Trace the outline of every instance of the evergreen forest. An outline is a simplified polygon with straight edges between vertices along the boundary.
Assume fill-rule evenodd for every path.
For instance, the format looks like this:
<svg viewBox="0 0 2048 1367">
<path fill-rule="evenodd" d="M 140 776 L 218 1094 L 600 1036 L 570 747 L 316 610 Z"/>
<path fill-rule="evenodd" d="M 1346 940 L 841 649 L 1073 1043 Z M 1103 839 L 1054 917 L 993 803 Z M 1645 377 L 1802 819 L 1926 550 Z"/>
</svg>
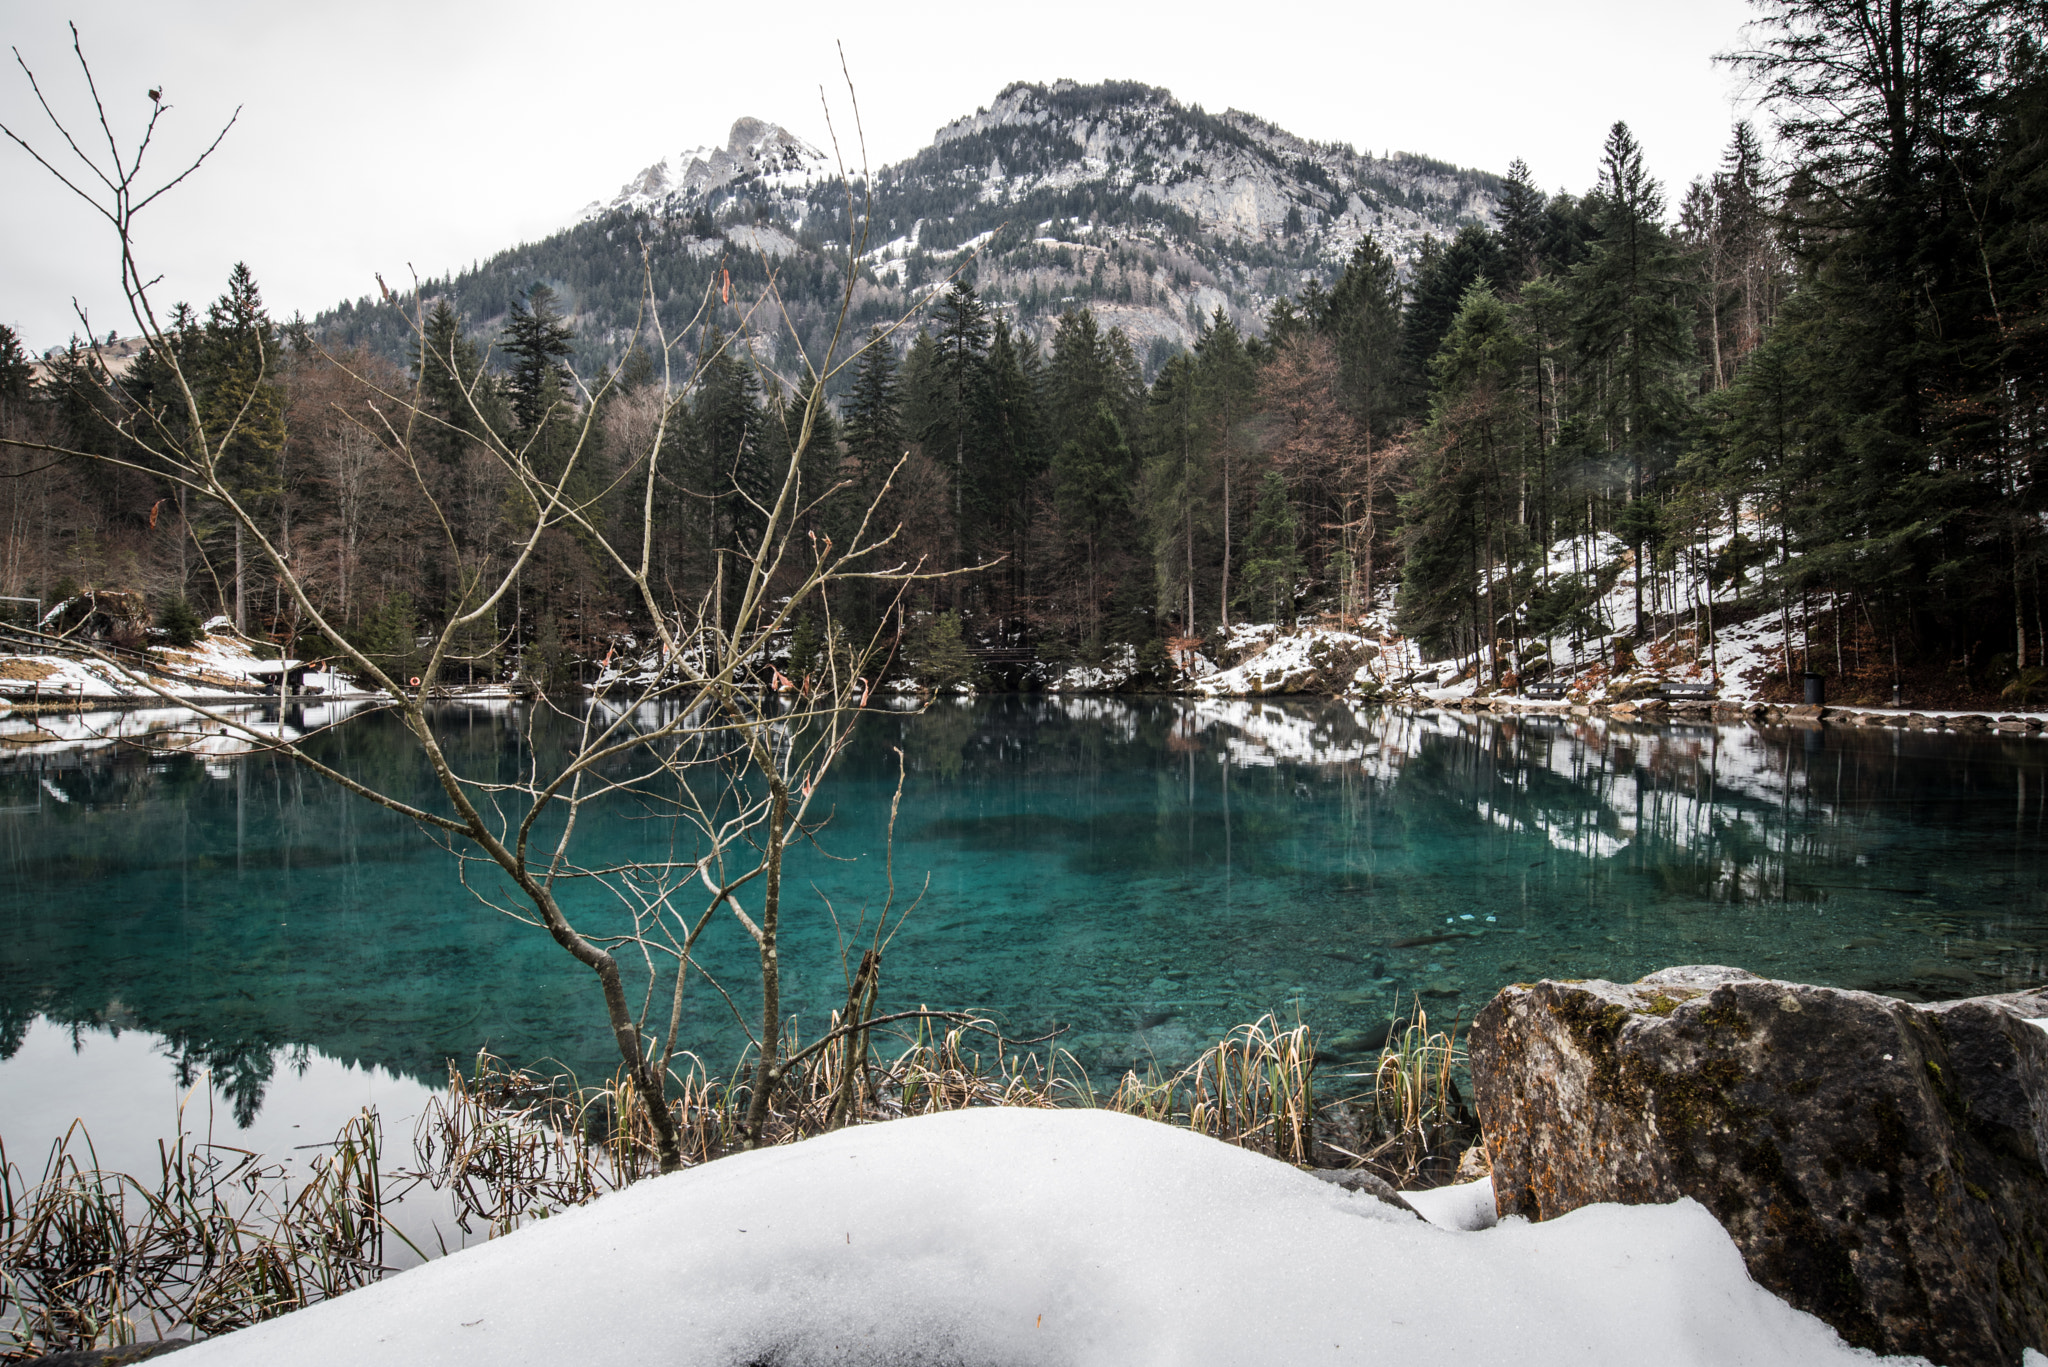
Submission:
<svg viewBox="0 0 2048 1367">
<path fill-rule="evenodd" d="M 1519 642 L 1567 631 L 1623 651 L 1701 619 L 1689 585 L 1734 586 L 1734 611 L 1785 620 L 1781 688 L 1814 668 L 1875 699 L 1903 681 L 1926 697 L 1985 697 L 2048 673 L 2042 561 L 2048 556 L 2048 64 L 2041 7 L 2018 0 L 1765 0 L 1748 49 L 1727 57 L 1759 94 L 1757 122 L 1734 126 L 1720 164 L 1681 188 L 1655 182 L 1627 123 L 1613 123 L 1584 192 L 1545 193 L 1519 162 L 1507 168 L 1491 218 L 1428 239 L 1409 261 L 1367 236 L 1332 280 L 1313 279 L 1254 322 L 1216 309 L 1192 348 L 1146 353 L 1080 300 L 1031 333 L 961 273 L 900 329 L 859 314 L 854 360 L 805 450 L 813 532 L 842 540 L 877 493 L 904 560 L 974 572 L 932 581 L 911 601 L 842 604 L 851 623 L 903 633 L 903 658 L 935 677 L 971 674 L 977 655 L 1087 664 L 1123 654 L 1163 683 L 1175 653 L 1244 622 L 1367 621 L 1501 677 Z M 270 313 L 249 271 L 238 267 L 215 303 L 177 309 L 165 334 L 200 389 L 200 422 L 240 425 L 222 460 L 328 607 L 392 659 L 460 602 L 486 567 L 443 546 L 498 547 L 529 512 L 482 449 L 486 424 L 548 466 L 584 441 L 570 495 L 605 527 L 638 537 L 638 462 L 664 403 L 658 351 L 638 343 L 593 366 L 546 282 L 511 291 L 486 335 L 446 297 L 424 302 L 408 359 Z M 142 590 L 167 617 L 219 613 L 285 644 L 301 627 L 221 516 L 153 476 L 122 435 L 139 415 L 177 424 L 159 356 L 146 352 L 117 375 L 83 342 L 39 365 L 0 328 L 0 433 L 114 458 L 106 462 L 0 446 L 0 594 L 57 600 L 87 586 Z M 758 294 L 705 277 L 712 307 L 688 342 L 696 379 L 668 416 L 648 554 L 678 594 L 701 597 L 757 527 L 755 498 L 788 462 L 811 383 L 756 340 Z M 464 666 L 473 677 L 585 672 L 636 630 L 632 608 L 591 548 L 566 526 L 551 529 Z M 417 383 L 430 414 L 415 472 L 379 439 L 379 399 Z M 1640 567 L 1629 612 L 1602 617 L 1601 543 Z M 423 488 L 462 535 L 436 534 Z"/>
</svg>

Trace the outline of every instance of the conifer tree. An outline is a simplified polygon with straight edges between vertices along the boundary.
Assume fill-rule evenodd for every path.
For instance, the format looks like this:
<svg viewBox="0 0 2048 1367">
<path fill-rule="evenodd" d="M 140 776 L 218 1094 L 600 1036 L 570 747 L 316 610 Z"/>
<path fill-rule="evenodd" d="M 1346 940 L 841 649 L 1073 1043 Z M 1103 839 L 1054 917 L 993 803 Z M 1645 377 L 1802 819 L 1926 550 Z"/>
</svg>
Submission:
<svg viewBox="0 0 2048 1367">
<path fill-rule="evenodd" d="M 706 548 L 713 551 L 743 547 L 758 518 L 754 502 L 766 493 L 761 450 L 764 422 L 760 399 L 760 385 L 752 366 L 734 356 L 723 338 L 715 332 L 708 338 L 692 412 L 692 429 L 698 448 L 694 468 L 700 493 L 707 499 Z"/>
<path fill-rule="evenodd" d="M 935 308 L 939 326 L 935 374 L 941 403 L 933 432 L 926 437 L 928 449 L 934 444 L 944 451 L 954 473 L 955 536 L 963 535 L 965 518 L 966 450 L 991 332 L 987 312 L 972 286 L 956 280 Z"/>
<path fill-rule="evenodd" d="M 15 329 L 0 323 L 0 405 L 9 405 L 21 402 L 28 397 L 33 377 L 33 370 Z"/>
<path fill-rule="evenodd" d="M 1004 575 L 1013 596 L 1022 589 L 1022 540 L 1029 517 L 1030 490 L 1048 465 L 1047 445 L 1037 392 L 1022 363 L 1022 351 L 1005 320 L 996 321 L 972 420 L 973 435 L 967 469 L 970 496 L 966 542 L 972 555 L 985 556 L 1000 551 L 1006 557 Z"/>
<path fill-rule="evenodd" d="M 479 409 L 486 420 L 493 415 L 494 392 L 483 376 L 483 366 L 475 344 L 463 334 L 463 321 L 446 298 L 438 300 L 424 322 L 421 352 L 415 357 L 425 407 L 439 425 L 431 425 L 421 434 L 420 444 L 444 465 L 459 460 L 468 440 L 481 429 Z"/>
<path fill-rule="evenodd" d="M 501 345 L 512 360 L 506 386 L 514 420 L 521 431 L 535 432 L 548 412 L 566 400 L 566 360 L 573 352 L 574 329 L 559 315 L 554 291 L 544 283 L 535 283 L 523 298 L 512 301 L 503 330 Z"/>
<path fill-rule="evenodd" d="M 1227 629 L 1230 618 L 1235 519 L 1244 515 L 1238 487 L 1251 452 L 1245 428 L 1254 411 L 1257 397 L 1257 366 L 1228 317 L 1220 307 L 1197 344 L 1196 381 L 1205 438 L 1215 453 L 1220 494 L 1221 562 L 1218 587 L 1219 621 Z"/>
<path fill-rule="evenodd" d="M 1046 376 L 1048 417 L 1053 439 L 1057 444 L 1078 439 L 1094 419 L 1097 405 L 1111 400 L 1111 357 L 1091 309 L 1068 309 L 1056 322 Z"/>
<path fill-rule="evenodd" d="M 1262 476 L 1246 539 L 1246 559 L 1242 586 L 1249 611 L 1269 613 L 1272 620 L 1291 628 L 1294 623 L 1294 592 L 1304 569 L 1299 549 L 1300 523 L 1290 503 L 1285 480 L 1278 471 L 1269 469 Z"/>
<path fill-rule="evenodd" d="M 1604 146 L 1597 224 L 1600 232 L 1590 257 L 1572 273 L 1578 347 L 1607 450 L 1627 461 L 1630 501 L 1643 498 L 1647 471 L 1670 459 L 1683 405 L 1677 382 L 1681 367 L 1694 356 L 1690 326 L 1683 305 L 1691 289 L 1688 266 L 1660 222 L 1664 206 L 1660 187 L 1646 172 L 1640 147 L 1625 123 L 1614 123 Z M 1642 602 L 1644 546 L 1636 545 L 1635 615 L 1638 632 L 1648 629 Z"/>
<path fill-rule="evenodd" d="M 1401 612 L 1405 629 L 1435 644 L 1452 640 L 1461 621 L 1470 628 L 1471 653 L 1490 655 L 1504 618 L 1513 614 L 1513 567 L 1522 549 L 1515 499 L 1516 477 L 1523 463 L 1519 447 L 1528 437 L 1526 396 L 1521 392 L 1529 348 L 1512 312 L 1481 279 L 1473 284 L 1433 364 L 1434 391 L 1431 422 L 1424 436 L 1425 454 L 1411 494 L 1404 501 L 1404 541 L 1408 554 L 1402 585 Z"/>
<path fill-rule="evenodd" d="M 1206 528 L 1208 512 L 1205 495 L 1210 482 L 1209 451 L 1203 439 L 1194 357 L 1184 352 L 1175 355 L 1161 370 L 1152 387 L 1147 417 L 1149 456 L 1145 466 L 1142 496 L 1161 609 L 1182 616 L 1182 635 L 1198 636 L 1196 597 L 1197 524 Z"/>
<path fill-rule="evenodd" d="M 866 348 L 858 364 L 855 379 L 844 403 L 844 431 L 848 457 L 854 466 L 864 497 L 871 497 L 904 453 L 905 433 L 900 409 L 896 362 L 891 344 L 879 326 L 870 331 Z"/>
<path fill-rule="evenodd" d="M 1416 259 L 1409 303 L 1403 318 L 1403 350 L 1413 375 L 1427 377 L 1429 364 L 1460 309 L 1466 292 L 1477 278 L 1500 279 L 1499 245 L 1493 234 L 1481 224 L 1466 224 L 1447 244 L 1426 236 Z"/>
<path fill-rule="evenodd" d="M 1370 604 L 1375 577 L 1383 447 L 1399 422 L 1410 383 L 1401 352 L 1401 284 L 1392 258 L 1368 235 L 1359 242 L 1323 313 L 1323 331 L 1334 341 L 1341 370 L 1344 403 L 1361 441 L 1359 506 L 1342 510 L 1346 547 L 1356 544 L 1366 601 Z"/>
<path fill-rule="evenodd" d="M 1106 399 L 1099 399 L 1092 422 L 1058 448 L 1051 467 L 1056 503 L 1064 527 L 1084 543 L 1088 568 L 1087 622 L 1090 648 L 1100 647 L 1100 597 L 1098 573 L 1103 540 L 1129 508 L 1133 458 L 1120 424 Z"/>
<path fill-rule="evenodd" d="M 283 352 L 253 276 L 246 263 L 237 263 L 231 272 L 226 293 L 209 308 L 199 364 L 201 418 L 225 485 L 252 515 L 268 515 L 283 490 L 281 456 L 286 443 L 285 398 L 280 379 Z M 232 615 L 237 631 L 247 631 L 247 550 L 243 523 L 235 518 Z"/>
<path fill-rule="evenodd" d="M 1514 158 L 1502 187 L 1496 219 L 1500 259 L 1499 283 L 1512 290 L 1541 270 L 1546 196 L 1534 183 L 1526 163 L 1520 158 Z"/>
</svg>

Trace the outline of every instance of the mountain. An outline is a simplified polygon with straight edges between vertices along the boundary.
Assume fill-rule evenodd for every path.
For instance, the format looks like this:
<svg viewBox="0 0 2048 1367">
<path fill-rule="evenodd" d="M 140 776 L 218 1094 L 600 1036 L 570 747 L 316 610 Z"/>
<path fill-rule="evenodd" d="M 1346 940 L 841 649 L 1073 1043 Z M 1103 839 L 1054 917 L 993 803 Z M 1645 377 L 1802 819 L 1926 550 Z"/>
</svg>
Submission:
<svg viewBox="0 0 2048 1367">
<path fill-rule="evenodd" d="M 1044 339 L 1063 309 L 1090 306 L 1103 326 L 1123 327 L 1150 369 L 1193 340 L 1218 307 L 1255 334 L 1273 303 L 1315 281 L 1329 283 L 1367 232 L 1405 264 L 1429 234 L 1447 237 L 1463 223 L 1491 218 L 1500 179 L 1405 152 L 1375 158 L 1345 145 L 1311 142 L 1239 110 L 1213 115 L 1142 83 L 1009 85 L 989 107 L 944 125 L 917 155 L 849 185 L 819 148 L 774 123 L 741 118 L 724 144 L 665 156 L 547 240 L 514 248 L 425 290 L 451 299 L 473 330 L 490 335 L 513 298 L 539 280 L 551 285 L 572 313 L 584 365 L 611 361 L 623 352 L 637 304 L 644 241 L 666 317 L 690 317 L 709 292 L 719 295 L 721 324 L 730 328 L 774 272 L 791 320 L 809 350 L 830 336 L 851 240 L 861 253 L 852 322 L 858 327 L 891 318 L 957 271 L 1023 333 Z M 404 337 L 394 311 L 363 299 L 315 320 L 332 340 L 397 351 Z"/>
<path fill-rule="evenodd" d="M 822 151 L 776 125 L 745 117 L 736 121 L 723 148 L 699 147 L 653 164 L 628 183 L 609 201 L 592 201 L 579 217 L 586 222 L 610 213 L 642 214 L 684 212 L 712 195 L 737 183 L 756 193 L 804 189 L 826 177 L 831 165 Z"/>
</svg>

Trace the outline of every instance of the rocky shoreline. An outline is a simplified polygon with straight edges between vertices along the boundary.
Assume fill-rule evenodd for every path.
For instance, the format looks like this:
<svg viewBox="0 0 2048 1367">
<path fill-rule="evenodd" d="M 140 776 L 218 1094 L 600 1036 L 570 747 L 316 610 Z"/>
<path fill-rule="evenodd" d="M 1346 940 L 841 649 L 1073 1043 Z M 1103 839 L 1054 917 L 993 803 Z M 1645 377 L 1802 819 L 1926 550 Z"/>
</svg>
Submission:
<svg viewBox="0 0 2048 1367">
<path fill-rule="evenodd" d="M 1883 1354 L 1919 1354 L 1944 1367 L 2010 1367 L 2048 1341 L 2048 989 L 1917 1005 L 1875 994 L 1772 980 L 1724 966 L 1667 968 L 1633 983 L 1547 981 L 1504 988 L 1477 1016 L 1469 1039 L 1475 1102 L 1491 1163 L 1497 1213 L 1547 1221 L 1588 1205 L 1699 1201 L 1728 1230 L 1757 1282 L 1835 1328 L 1849 1344 Z"/>
<path fill-rule="evenodd" d="M 2048 714 L 1963 709 L 1920 711 L 1778 704 L 1746 701 L 1676 702 L 1655 698 L 1610 703 L 1539 699 L 1500 693 L 1442 700 L 1420 695 L 1403 695 L 1386 700 L 1393 705 L 1431 707 L 1471 712 L 1608 718 L 1621 721 L 1742 723 L 1746 722 L 1816 728 L 1831 726 L 1986 734 L 2035 735 L 2048 726 Z"/>
</svg>

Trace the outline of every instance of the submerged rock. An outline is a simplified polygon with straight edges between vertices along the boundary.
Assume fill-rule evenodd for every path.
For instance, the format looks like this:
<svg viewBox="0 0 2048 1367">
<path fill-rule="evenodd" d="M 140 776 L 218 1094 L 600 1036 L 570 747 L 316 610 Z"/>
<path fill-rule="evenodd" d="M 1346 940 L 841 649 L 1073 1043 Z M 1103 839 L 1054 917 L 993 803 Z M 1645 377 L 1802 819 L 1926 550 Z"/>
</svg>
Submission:
<svg viewBox="0 0 2048 1367">
<path fill-rule="evenodd" d="M 1477 1016 L 1469 1039 L 1476 1103 L 1493 1166 L 1499 1213 L 1545 1221 L 1592 1203 L 1646 1204 L 1696 1198 L 1727 1227 L 1757 1282 L 1835 1327 L 1850 1344 L 1889 1354 L 1919 1353 L 1946 1367 L 2007 1367 L 2048 1342 L 2048 1032 L 2048 990 L 1918 1005 L 1874 994 L 1766 980 L 1735 968 L 1700 966 L 1665 970 L 1633 984 L 1549 981 L 1505 989 Z"/>
</svg>

